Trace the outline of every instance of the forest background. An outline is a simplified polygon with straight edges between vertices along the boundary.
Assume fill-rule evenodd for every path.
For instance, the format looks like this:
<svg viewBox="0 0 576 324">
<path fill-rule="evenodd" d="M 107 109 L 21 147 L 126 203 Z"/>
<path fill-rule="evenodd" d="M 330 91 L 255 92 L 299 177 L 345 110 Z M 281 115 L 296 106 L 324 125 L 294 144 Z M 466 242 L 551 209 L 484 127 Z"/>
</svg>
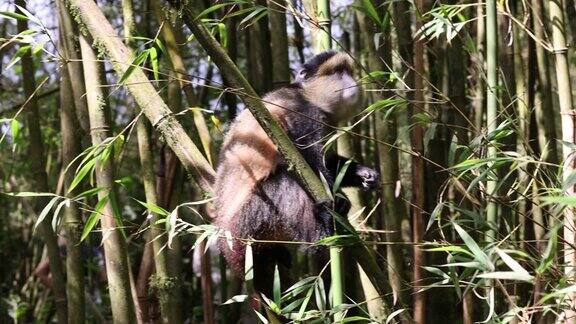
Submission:
<svg viewBox="0 0 576 324">
<path fill-rule="evenodd" d="M 471 1 L 281 0 L 183 1 L 3 0 L 0 4 L 0 263 L 0 323 L 56 322 L 61 323 L 243 323 L 288 321 L 318 323 L 465 323 L 576 322 L 575 187 L 574 157 L 575 142 L 572 79 L 576 71 L 572 44 L 576 38 L 575 0 Z M 313 199 L 326 198 L 326 189 L 264 108 L 258 96 L 290 82 L 305 59 L 328 48 L 347 52 L 355 59 L 365 99 L 353 121 L 334 128 L 322 145 L 381 171 L 380 189 L 371 193 L 345 188 L 353 207 L 349 215 L 336 215 L 344 230 L 315 244 L 329 247 L 331 261 L 319 267 L 305 250 L 293 249 L 297 283 L 285 288 L 275 279 L 273 296 L 262 296 L 260 306 L 252 309 L 251 249 L 247 249 L 247 270 L 242 279 L 230 273 L 215 243 L 230 234 L 210 224 L 211 187 L 223 134 L 238 112 L 249 108 L 292 165 Z M 271 242 L 293 246 L 301 242 Z"/>
</svg>

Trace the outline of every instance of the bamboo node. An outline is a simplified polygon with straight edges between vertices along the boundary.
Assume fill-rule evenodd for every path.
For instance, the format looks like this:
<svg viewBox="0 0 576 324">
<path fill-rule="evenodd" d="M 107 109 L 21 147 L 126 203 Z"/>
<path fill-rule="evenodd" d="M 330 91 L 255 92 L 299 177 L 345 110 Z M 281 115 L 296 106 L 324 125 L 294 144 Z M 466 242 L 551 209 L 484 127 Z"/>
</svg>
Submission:
<svg viewBox="0 0 576 324">
<path fill-rule="evenodd" d="M 566 54 L 568 51 L 568 47 L 564 46 L 566 47 L 560 48 L 556 48 L 552 49 L 552 53 L 555 54 Z"/>
<path fill-rule="evenodd" d="M 165 115 L 160 117 L 156 122 L 152 125 L 154 129 L 157 129 L 161 123 L 167 119 L 168 118 L 174 115 L 173 113 L 169 113 Z"/>
<path fill-rule="evenodd" d="M 92 126 L 94 127 L 90 127 L 90 133 L 92 133 L 94 131 L 101 131 L 105 132 L 109 130 L 110 127 L 108 126 Z"/>
</svg>

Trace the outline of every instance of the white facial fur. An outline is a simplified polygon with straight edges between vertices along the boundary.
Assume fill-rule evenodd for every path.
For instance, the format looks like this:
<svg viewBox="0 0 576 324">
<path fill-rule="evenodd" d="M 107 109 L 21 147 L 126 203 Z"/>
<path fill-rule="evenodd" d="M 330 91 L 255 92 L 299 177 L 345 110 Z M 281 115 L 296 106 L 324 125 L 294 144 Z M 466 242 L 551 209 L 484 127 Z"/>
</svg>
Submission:
<svg viewBox="0 0 576 324">
<path fill-rule="evenodd" d="M 346 73 L 339 73 L 326 76 L 315 77 L 304 82 L 304 88 L 307 99 L 329 114 L 333 122 L 345 121 L 355 115 L 358 111 L 362 93 L 361 89 L 353 77 Z"/>
</svg>

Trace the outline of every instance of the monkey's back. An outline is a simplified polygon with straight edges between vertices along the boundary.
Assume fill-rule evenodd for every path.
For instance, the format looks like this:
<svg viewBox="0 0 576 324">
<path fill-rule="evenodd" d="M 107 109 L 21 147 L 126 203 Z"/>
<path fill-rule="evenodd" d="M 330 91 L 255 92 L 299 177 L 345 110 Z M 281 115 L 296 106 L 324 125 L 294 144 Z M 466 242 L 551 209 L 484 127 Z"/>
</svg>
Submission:
<svg viewBox="0 0 576 324">
<path fill-rule="evenodd" d="M 216 196 L 215 203 L 216 212 L 215 223 L 220 227 L 231 232 L 233 237 L 267 240 L 293 240 L 314 241 L 323 235 L 314 217 L 314 203 L 307 193 L 288 170 L 277 148 L 249 111 L 246 109 L 237 116 L 225 137 L 220 154 L 214 191 Z M 310 109 L 296 84 L 273 91 L 262 98 L 268 109 L 288 134 L 299 133 L 293 128 L 309 129 L 313 127 L 301 120 L 300 114 Z M 231 266 L 238 271 L 243 270 L 243 244 L 235 242 L 233 251 L 223 245 L 224 251 Z M 300 229 L 304 226 L 307 230 L 294 231 L 295 227 Z"/>
</svg>

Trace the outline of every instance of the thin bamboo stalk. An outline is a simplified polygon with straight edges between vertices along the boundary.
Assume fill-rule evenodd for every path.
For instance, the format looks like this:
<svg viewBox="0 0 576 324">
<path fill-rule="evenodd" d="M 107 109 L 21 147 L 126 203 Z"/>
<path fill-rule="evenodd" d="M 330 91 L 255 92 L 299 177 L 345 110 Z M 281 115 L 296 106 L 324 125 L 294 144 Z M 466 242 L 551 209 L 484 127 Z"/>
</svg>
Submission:
<svg viewBox="0 0 576 324">
<path fill-rule="evenodd" d="M 178 313 L 174 312 L 171 306 L 172 287 L 177 286 L 172 284 L 173 278 L 170 277 L 167 265 L 165 245 L 166 239 L 161 226 L 155 224 L 159 216 L 150 211 L 150 226 L 148 238 L 152 241 L 146 244 L 152 244 L 153 253 L 150 255 L 153 256 L 156 273 L 154 281 L 154 288 L 157 293 L 160 304 L 163 323 L 180 323 L 182 320 Z M 157 196 L 155 179 L 153 149 L 150 126 L 149 121 L 142 119 L 137 122 L 137 133 L 139 153 L 144 190 L 147 203 L 154 206 L 159 205 L 159 200 Z M 124 20 L 124 34 L 127 45 L 131 44 L 133 35 L 136 35 L 132 0 L 123 0 L 122 5 Z M 204 148 L 209 150 L 209 146 Z M 149 311 L 145 308 L 144 312 Z"/>
<path fill-rule="evenodd" d="M 426 296 L 422 290 L 423 286 L 423 267 L 425 264 L 425 255 L 423 249 L 418 245 L 423 239 L 425 227 L 424 228 L 423 212 L 426 198 L 424 190 L 425 186 L 425 173 L 424 162 L 421 156 L 424 149 L 423 145 L 424 129 L 422 125 L 415 124 L 410 135 L 410 139 L 413 150 L 419 154 L 412 156 L 412 206 L 411 210 L 412 218 L 413 250 L 413 318 L 416 323 L 423 324 L 426 322 Z M 424 78 L 425 74 L 424 49 L 424 40 L 414 41 L 414 99 L 409 112 L 410 117 L 414 115 L 416 107 L 424 107 Z M 415 22 L 416 30 L 421 30 L 423 23 L 421 15 L 424 13 L 424 0 L 418 0 L 416 3 L 416 12 Z"/>
<path fill-rule="evenodd" d="M 66 288 L 68 299 L 68 308 L 75 310 L 68 313 L 68 323 L 84 323 L 85 317 L 84 259 L 82 253 L 82 249 L 81 236 L 83 227 L 83 223 L 80 211 L 76 202 L 70 202 L 69 206 L 64 207 L 64 222 L 66 249 L 66 271 L 67 275 Z M 80 147 L 74 102 L 72 92 L 68 70 L 68 66 L 66 64 L 61 67 L 60 94 L 60 115 L 62 139 L 62 168 L 65 169 L 76 157 L 80 152 Z M 64 191 L 68 192 L 67 188 L 74 178 L 74 174 L 70 171 L 65 173 L 64 178 Z M 71 197 L 73 193 L 67 195 Z"/>
<path fill-rule="evenodd" d="M 28 156 L 31 163 L 32 177 L 31 185 L 32 191 L 41 192 L 48 192 L 48 179 L 46 171 L 46 158 L 43 143 L 44 143 L 41 130 L 39 109 L 37 100 L 34 96 L 36 89 L 34 64 L 32 59 L 31 50 L 27 50 L 21 58 L 22 68 L 22 80 L 25 96 L 29 99 L 27 104 L 22 108 L 26 113 L 26 121 L 29 137 Z M 52 275 L 52 289 L 54 296 L 57 317 L 58 323 L 67 323 L 67 308 L 66 281 L 60 256 L 57 238 L 51 226 L 49 219 L 47 218 L 38 224 L 38 230 L 46 246 L 51 275 Z M 46 199 L 37 199 L 35 203 L 34 210 L 38 215 L 47 203 Z M 17 20 L 17 26 L 19 33 L 28 30 L 28 20 Z M 23 8 L 26 8 L 26 1 L 22 0 L 17 0 L 16 4 Z M 21 14 L 19 9 L 16 11 Z"/>
<path fill-rule="evenodd" d="M 115 323 L 130 324 L 136 321 L 134 302 L 132 297 L 125 239 L 120 231 L 116 220 L 121 216 L 117 214 L 117 200 L 114 182 L 114 153 L 105 164 L 98 159 L 95 166 L 96 181 L 97 186 L 106 189 L 98 193 L 99 200 L 107 199 L 108 201 L 102 210 L 101 221 L 106 268 L 113 318 Z M 91 132 L 92 144 L 96 146 L 102 144 L 109 134 L 108 110 L 100 81 L 102 77 L 101 65 L 99 65 L 95 54 L 91 46 L 82 38 L 80 44 L 82 54 Z"/>
</svg>

